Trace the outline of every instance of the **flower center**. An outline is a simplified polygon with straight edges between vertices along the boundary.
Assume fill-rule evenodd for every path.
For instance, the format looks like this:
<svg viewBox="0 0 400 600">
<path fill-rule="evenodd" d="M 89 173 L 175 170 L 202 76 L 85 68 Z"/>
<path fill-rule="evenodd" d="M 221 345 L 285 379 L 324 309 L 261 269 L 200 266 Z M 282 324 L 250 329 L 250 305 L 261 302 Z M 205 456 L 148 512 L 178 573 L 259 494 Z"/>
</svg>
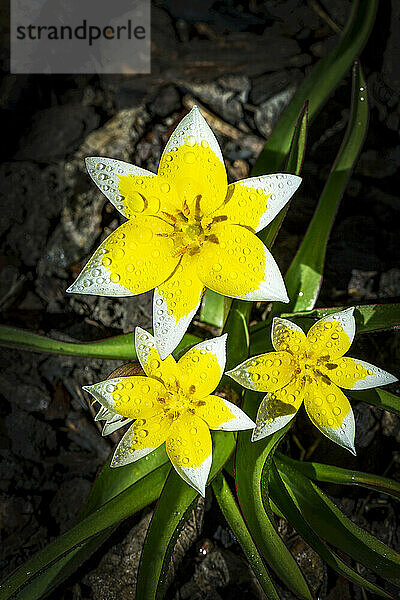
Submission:
<svg viewBox="0 0 400 600">
<path fill-rule="evenodd" d="M 200 207 L 201 195 L 197 195 L 194 202 L 194 207 L 191 211 L 185 199 L 183 203 L 182 210 L 175 215 L 164 212 L 164 216 L 173 227 L 173 232 L 170 234 L 161 234 L 161 235 L 172 238 L 174 246 L 173 251 L 173 256 L 181 256 L 185 254 L 193 255 L 198 253 L 203 243 L 207 241 L 217 244 L 219 243 L 217 236 L 211 232 L 212 224 L 222 221 L 227 220 L 227 216 L 220 216 L 213 218 L 206 217 L 203 215 Z"/>
</svg>

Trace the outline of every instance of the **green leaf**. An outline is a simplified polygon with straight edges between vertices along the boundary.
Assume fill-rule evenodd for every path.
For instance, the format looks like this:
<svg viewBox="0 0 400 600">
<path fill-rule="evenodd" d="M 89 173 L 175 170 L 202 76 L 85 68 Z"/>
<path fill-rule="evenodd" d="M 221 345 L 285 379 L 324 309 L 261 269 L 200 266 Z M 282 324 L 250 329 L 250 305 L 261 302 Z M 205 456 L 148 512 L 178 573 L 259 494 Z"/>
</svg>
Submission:
<svg viewBox="0 0 400 600">
<path fill-rule="evenodd" d="M 368 333 L 400 328 L 400 303 L 392 303 L 390 304 L 381 304 L 361 305 L 355 306 L 354 316 L 356 321 L 356 330 L 357 334 Z M 343 310 L 343 307 L 334 307 L 332 308 L 321 308 L 307 311 L 292 313 L 282 313 L 282 317 L 294 320 L 295 322 L 306 330 L 317 320 L 330 314 Z"/>
<path fill-rule="evenodd" d="M 308 478 L 321 482 L 349 485 L 358 485 L 382 493 L 388 494 L 395 498 L 400 499 L 400 483 L 391 479 L 381 476 L 347 469 L 331 465 L 312 462 L 294 460 L 282 454 L 278 453 L 276 454 L 283 463 L 291 464 L 294 468 Z"/>
<path fill-rule="evenodd" d="M 329 176 L 312 219 L 301 244 L 287 272 L 285 280 L 290 301 L 288 309 L 292 312 L 312 309 L 316 302 L 321 285 L 327 245 L 330 233 L 341 198 L 358 156 L 366 135 L 368 123 L 368 106 L 366 92 L 366 84 L 358 60 L 353 69 L 352 104 L 349 122 L 343 142 Z M 273 314 L 279 314 L 287 310 L 288 306 L 281 303 L 274 303 Z"/>
<path fill-rule="evenodd" d="M 136 360 L 137 358 L 134 341 L 134 333 L 125 334 L 98 341 L 88 342 L 64 342 L 56 340 L 24 330 L 6 326 L 0 326 L 0 345 L 25 350 L 44 352 L 52 354 L 81 356 L 108 359 L 121 359 Z M 195 344 L 201 341 L 199 337 L 187 333 L 176 349 L 177 353 L 184 348 Z"/>
<path fill-rule="evenodd" d="M 165 576 L 176 540 L 183 526 L 190 515 L 191 508 L 198 495 L 196 491 L 183 481 L 175 471 L 171 469 L 155 510 L 148 530 L 143 548 L 138 572 L 137 597 L 149 600 L 163 597 L 166 582 Z M 209 478 L 209 483 L 223 467 L 233 451 L 235 443 L 233 433 L 221 432 L 213 432 L 213 460 Z"/>
<path fill-rule="evenodd" d="M 400 555 L 370 534 L 359 527 L 343 514 L 336 506 L 315 484 L 286 462 L 275 456 L 275 463 L 288 491 L 304 518 L 318 535 L 340 550 L 376 573 L 380 576 L 396 585 L 400 585 Z"/>
<path fill-rule="evenodd" d="M 248 322 L 251 309 L 251 303 L 249 302 L 235 300 L 232 303 L 224 328 L 224 333 L 228 333 L 227 351 L 226 370 L 229 370 L 247 358 L 248 354 L 249 343 Z"/>
<path fill-rule="evenodd" d="M 2 585 L 0 592 L 0 600 L 8 600 L 12 597 L 18 597 L 17 593 L 34 580 L 35 576 L 39 574 L 45 569 L 52 566 L 58 559 L 62 558 L 70 551 L 77 548 L 100 533 L 153 502 L 160 494 L 170 468 L 168 463 L 156 469 L 122 492 L 73 527 L 36 554 L 10 576 Z"/>
<path fill-rule="evenodd" d="M 226 306 L 225 297 L 217 293 L 210 289 L 206 289 L 205 295 L 204 295 L 201 307 L 199 320 L 215 327 L 222 328 L 224 324 L 225 316 L 225 310 Z"/>
<path fill-rule="evenodd" d="M 400 415 L 400 397 L 392 393 L 382 389 L 377 388 L 375 389 L 355 391 L 357 390 L 346 390 L 347 394 L 351 396 L 352 398 L 363 401 L 393 413 Z"/>
<path fill-rule="evenodd" d="M 311 595 L 306 582 L 296 562 L 276 531 L 272 516 L 265 511 L 269 508 L 263 505 L 263 499 L 261 487 L 263 469 L 266 462 L 272 455 L 276 447 L 290 426 L 289 424 L 278 432 L 262 440 L 251 444 L 251 432 L 245 431 L 239 433 L 238 437 L 236 455 L 236 485 L 239 502 L 247 526 L 258 548 L 266 560 L 282 580 L 299 598 L 310 599 Z M 243 410 L 253 419 L 255 416 L 259 401 L 259 394 L 252 392 L 246 392 Z"/>
<path fill-rule="evenodd" d="M 292 138 L 285 171 L 294 174 L 299 175 L 301 171 L 305 155 L 306 144 L 308 128 L 308 108 L 309 102 L 306 100 L 301 110 L 297 120 L 294 133 Z"/>
<path fill-rule="evenodd" d="M 264 564 L 262 559 L 240 512 L 240 510 L 223 474 L 221 472 L 215 479 L 212 485 L 213 490 L 221 510 L 228 523 L 229 526 L 237 539 L 261 586 L 268 598 L 279 600 L 279 597 Z"/>
<path fill-rule="evenodd" d="M 356 584 L 364 587 L 370 591 L 378 594 L 384 597 L 391 598 L 383 590 L 367 580 L 341 560 L 338 555 L 324 544 L 318 536 L 309 526 L 298 509 L 285 487 L 273 462 L 269 474 L 270 480 L 269 490 L 274 503 L 278 506 L 280 511 L 289 522 L 290 522 L 297 532 L 321 557 L 327 564 L 340 574 Z M 284 457 L 280 453 L 279 457 Z"/>
<path fill-rule="evenodd" d="M 274 129 L 265 148 L 260 155 L 253 170 L 253 175 L 257 175 L 279 171 L 290 147 L 291 134 L 298 115 L 305 101 L 309 100 L 309 109 L 310 121 L 312 121 L 351 66 L 356 57 L 360 55 L 361 51 L 368 39 L 374 23 L 378 0 L 354 0 L 352 4 L 351 13 L 338 45 L 325 57 L 321 60 L 301 84 Z"/>
<path fill-rule="evenodd" d="M 306 143 L 308 127 L 308 102 L 306 102 L 302 108 L 296 122 L 291 142 L 286 169 L 287 172 L 299 175 L 302 167 L 306 148 Z M 290 206 L 290 201 L 278 214 L 274 219 L 259 235 L 259 237 L 267 247 L 271 248 L 279 231 L 285 216 Z"/>
</svg>

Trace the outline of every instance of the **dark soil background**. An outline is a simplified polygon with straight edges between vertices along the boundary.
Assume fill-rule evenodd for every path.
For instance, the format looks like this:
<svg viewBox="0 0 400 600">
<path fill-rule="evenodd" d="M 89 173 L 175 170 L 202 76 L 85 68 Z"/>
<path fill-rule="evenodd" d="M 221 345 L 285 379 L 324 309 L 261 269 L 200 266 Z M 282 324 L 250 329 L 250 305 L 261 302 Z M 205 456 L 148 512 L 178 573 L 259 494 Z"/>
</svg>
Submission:
<svg viewBox="0 0 400 600">
<path fill-rule="evenodd" d="M 83 158 L 89 155 L 102 155 L 125 160 L 154 171 L 169 134 L 193 103 L 199 104 L 221 144 L 231 182 L 247 177 L 274 124 L 307 72 L 337 43 L 337 32 L 344 26 L 351 2 L 347 0 L 184 1 L 158 0 L 152 4 L 152 75 L 140 76 L 13 76 L 8 73 L 8 13 L 2 12 L 0 22 L 4 40 L 0 55 L 3 72 L 0 90 L 3 165 L 1 171 L 0 274 L 1 322 L 66 340 L 93 340 L 133 330 L 135 325 L 151 326 L 151 294 L 122 300 L 65 294 L 66 290 L 101 240 L 119 225 L 119 215 L 86 175 Z M 2 543 L 0 558 L 2 578 L 73 523 L 89 492 L 93 479 L 119 438 L 118 433 L 103 439 L 81 386 L 104 379 L 121 362 L 45 355 L 7 350 L 1 356 L 0 520 Z M 382 1 L 375 27 L 362 58 L 369 89 L 371 121 L 367 140 L 342 202 L 330 242 L 320 306 L 400 301 L 399 242 L 399 189 L 400 53 L 399 2 Z M 169 600 L 259 599 L 263 597 L 236 541 L 210 496 L 197 508 L 179 540 L 173 563 Z M 285 270 L 307 226 L 344 133 L 350 105 L 350 80 L 348 76 L 340 85 L 310 131 L 302 184 L 273 251 L 279 263 Z M 110 540 L 51 599 L 64 600 L 134 600 L 138 558 L 150 515 L 149 510 L 122 524 Z M 400 478 L 400 417 L 361 403 L 353 403 L 357 422 L 356 459 L 323 439 L 311 458 Z M 384 496 L 356 489 L 332 487 L 327 490 L 350 517 L 399 551 L 400 527 L 398 504 Z M 327 600 L 372 599 L 325 568 L 320 559 L 283 521 L 278 523 L 280 532 L 301 565 L 317 597 Z M 397 374 L 400 350 L 394 333 L 359 337 L 351 353 Z M 294 456 L 300 456 L 299 444 L 308 451 L 318 434 L 300 414 L 286 443 Z M 282 588 L 282 599 L 294 598 Z M 254 307 L 254 318 L 261 314 L 261 307 Z"/>
</svg>

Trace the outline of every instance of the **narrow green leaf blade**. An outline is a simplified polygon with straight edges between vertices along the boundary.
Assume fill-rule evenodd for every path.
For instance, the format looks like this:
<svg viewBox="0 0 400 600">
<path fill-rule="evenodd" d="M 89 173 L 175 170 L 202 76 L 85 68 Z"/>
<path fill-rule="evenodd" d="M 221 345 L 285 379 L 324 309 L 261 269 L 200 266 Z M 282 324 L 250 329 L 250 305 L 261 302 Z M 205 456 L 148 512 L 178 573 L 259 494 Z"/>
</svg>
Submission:
<svg viewBox="0 0 400 600">
<path fill-rule="evenodd" d="M 134 333 L 125 334 L 97 341 L 89 342 L 65 342 L 56 340 L 21 329 L 5 326 L 0 326 L 0 346 L 3 346 L 25 350 L 50 353 L 51 354 L 80 356 L 109 359 L 119 359 L 136 360 L 137 358 L 134 341 Z M 178 352 L 184 348 L 195 344 L 201 341 L 198 337 L 190 334 L 186 334 L 176 350 Z"/>
<path fill-rule="evenodd" d="M 337 46 L 325 57 L 320 61 L 299 87 L 271 135 L 266 146 L 260 155 L 253 170 L 253 175 L 275 172 L 279 170 L 290 148 L 291 134 L 298 115 L 305 101 L 309 100 L 309 108 L 310 120 L 311 122 L 328 99 L 332 92 L 349 69 L 367 41 L 374 23 L 378 0 L 354 0 L 346 27 Z"/>
<path fill-rule="evenodd" d="M 385 493 L 395 498 L 400 499 L 400 483 L 391 479 L 381 476 L 347 469 L 331 465 L 312 462 L 294 460 L 282 454 L 278 453 L 276 454 L 283 463 L 291 464 L 294 468 L 308 478 L 321 482 L 349 485 L 358 485 L 381 493 Z"/>
<path fill-rule="evenodd" d="M 329 498 L 311 481 L 290 465 L 283 462 L 276 455 L 275 462 L 287 489 L 299 510 L 314 531 L 329 543 L 395 585 L 400 585 L 400 555 L 367 532 L 359 527 L 343 514 Z"/>
<path fill-rule="evenodd" d="M 305 102 L 297 119 L 292 137 L 291 144 L 287 161 L 286 172 L 299 175 L 301 171 L 306 149 L 306 144 L 308 128 L 308 102 Z M 259 237 L 267 247 L 271 248 L 279 231 L 286 214 L 290 207 L 290 201 L 278 214 L 274 219 L 263 231 L 259 233 Z"/>
<path fill-rule="evenodd" d="M 165 575 L 174 546 L 176 540 L 190 513 L 191 507 L 197 496 L 197 492 L 183 481 L 172 468 L 163 489 L 149 527 L 143 548 L 138 572 L 137 597 L 150 600 L 162 597 L 165 589 Z M 213 460 L 209 478 L 209 483 L 223 467 L 233 450 L 235 444 L 233 434 L 225 432 L 213 432 Z"/>
<path fill-rule="evenodd" d="M 372 592 L 384 597 L 391 598 L 382 589 L 367 580 L 341 560 L 338 555 L 324 544 L 319 537 L 309 526 L 293 501 L 282 481 L 273 461 L 269 475 L 270 479 L 270 493 L 274 503 L 278 506 L 280 511 L 302 537 L 321 557 L 325 562 L 337 572 L 351 581 L 356 584 L 362 586 Z"/>
<path fill-rule="evenodd" d="M 304 578 L 296 562 L 283 542 L 275 528 L 272 515 L 267 514 L 263 502 L 261 486 L 263 469 L 266 462 L 272 455 L 277 445 L 291 425 L 287 426 L 271 436 L 251 444 L 251 432 L 240 432 L 238 436 L 236 455 L 236 466 L 235 471 L 237 492 L 241 510 L 248 528 L 258 548 L 268 563 L 288 587 L 292 589 L 299 598 L 306 599 L 311 599 L 311 594 Z M 260 395 L 253 392 L 246 392 L 243 410 L 252 418 L 255 417 Z"/>
<path fill-rule="evenodd" d="M 279 597 L 277 593 L 262 559 L 241 514 L 240 510 L 223 474 L 221 472 L 213 482 L 212 487 L 220 508 L 236 538 L 241 546 L 246 557 L 252 568 L 255 575 L 268 598 L 279 600 Z"/>
<path fill-rule="evenodd" d="M 353 72 L 352 105 L 349 122 L 344 139 L 312 219 L 301 244 L 287 272 L 285 279 L 290 300 L 289 309 L 293 312 L 312 309 L 316 302 L 321 285 L 327 245 L 330 233 L 341 198 L 364 141 L 368 124 L 368 106 L 366 92 L 366 85 L 359 61 L 356 61 Z M 289 308 L 281 303 L 276 303 L 273 310 L 274 314 L 279 314 Z"/>
</svg>

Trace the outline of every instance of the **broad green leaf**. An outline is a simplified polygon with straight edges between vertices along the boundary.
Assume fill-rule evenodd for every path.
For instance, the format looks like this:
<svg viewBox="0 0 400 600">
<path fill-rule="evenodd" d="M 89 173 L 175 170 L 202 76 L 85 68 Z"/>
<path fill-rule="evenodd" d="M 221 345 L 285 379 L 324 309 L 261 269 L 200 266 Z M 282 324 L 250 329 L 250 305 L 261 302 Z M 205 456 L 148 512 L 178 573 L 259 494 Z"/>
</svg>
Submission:
<svg viewBox="0 0 400 600">
<path fill-rule="evenodd" d="M 269 474 L 269 490 L 274 503 L 279 507 L 280 512 L 284 514 L 284 518 L 290 522 L 297 532 L 321 557 L 326 563 L 340 574 L 356 584 L 364 587 L 370 591 L 378 594 L 384 597 L 391 598 L 385 592 L 364 578 L 356 571 L 343 562 L 337 554 L 323 543 L 320 538 L 309 526 L 295 504 L 283 483 L 273 461 Z"/>
<path fill-rule="evenodd" d="M 383 389 L 375 388 L 375 389 L 355 391 L 356 390 L 348 390 L 347 392 L 352 398 L 363 401 L 383 409 L 400 415 L 400 397 Z"/>
<path fill-rule="evenodd" d="M 331 465 L 319 463 L 295 460 L 287 457 L 283 454 L 277 453 L 277 455 L 282 462 L 290 464 L 297 470 L 308 478 L 321 482 L 350 485 L 359 485 L 378 492 L 388 494 L 400 500 L 400 483 L 391 479 L 381 476 L 347 469 Z"/>
<path fill-rule="evenodd" d="M 323 58 L 303 81 L 290 102 L 273 131 L 265 148 L 260 155 L 253 170 L 253 175 L 275 172 L 279 170 L 290 148 L 291 134 L 298 115 L 305 101 L 309 100 L 309 109 L 310 121 L 312 121 L 351 66 L 356 57 L 360 55 L 361 51 L 368 39 L 374 23 L 378 0 L 353 0 L 350 16 L 337 46 Z"/>
<path fill-rule="evenodd" d="M 21 329 L 5 326 L 0 326 L 0 345 L 18 349 L 50 353 L 50 354 L 69 355 L 109 359 L 122 359 L 135 360 L 137 357 L 134 342 L 134 333 L 125 334 L 98 341 L 88 342 L 64 342 L 56 340 Z M 193 345 L 201 341 L 198 337 L 187 333 L 176 349 L 177 352 L 186 347 Z"/>
<path fill-rule="evenodd" d="M 392 303 L 390 304 L 381 304 L 361 305 L 355 306 L 354 316 L 356 321 L 356 334 L 375 332 L 400 328 L 400 303 Z M 308 311 L 292 313 L 282 313 L 281 317 L 293 320 L 302 327 L 304 325 L 306 331 L 316 320 L 344 309 L 341 307 L 334 307 L 332 308 L 321 308 Z"/>
<path fill-rule="evenodd" d="M 122 492 L 159 467 L 169 462 L 165 447 L 165 443 L 148 455 L 135 462 L 131 463 L 120 468 L 109 468 L 110 461 L 111 462 L 113 451 L 95 481 L 85 504 L 78 518 L 79 522 L 104 504 Z"/>
<path fill-rule="evenodd" d="M 165 576 L 176 540 L 183 526 L 190 515 L 191 508 L 198 495 L 196 491 L 183 481 L 172 468 L 161 494 L 155 510 L 148 530 L 143 548 L 138 572 L 137 597 L 149 600 L 163 597 L 165 589 Z M 213 432 L 213 460 L 209 478 L 209 484 L 224 465 L 233 451 L 235 443 L 233 434 L 225 432 Z"/>
<path fill-rule="evenodd" d="M 107 461 L 94 483 L 85 505 L 78 518 L 78 522 L 96 510 L 104 504 L 160 466 L 168 461 L 164 445 L 143 458 L 120 469 L 111 469 L 109 465 L 111 461 L 111 456 Z M 116 526 L 112 526 L 86 542 L 78 548 L 70 552 L 48 569 L 43 571 L 18 594 L 18 600 L 36 600 L 49 593 L 78 568 L 82 565 L 85 560 L 101 545 L 114 530 Z"/>
<path fill-rule="evenodd" d="M 34 580 L 35 576 L 41 573 L 45 569 L 53 565 L 58 559 L 62 558 L 70 551 L 80 547 L 81 545 L 122 520 L 140 510 L 155 500 L 161 492 L 170 468 L 169 464 L 165 464 L 153 471 L 125 490 L 52 542 L 42 550 L 36 554 L 10 576 L 2 585 L 0 589 L 0 600 L 8 600 L 12 597 L 18 597 L 18 592 Z"/>
<path fill-rule="evenodd" d="M 306 102 L 302 108 L 295 124 L 286 166 L 286 172 L 299 175 L 301 170 L 305 154 L 308 126 L 308 102 Z M 259 237 L 267 247 L 271 248 L 279 231 L 285 216 L 290 206 L 290 201 L 278 214 L 275 218 L 263 231 L 259 233 Z"/>
<path fill-rule="evenodd" d="M 213 482 L 212 487 L 220 508 L 226 519 L 230 528 L 241 546 L 246 557 L 252 568 L 255 575 L 268 598 L 279 600 L 279 597 L 274 587 L 270 577 L 262 559 L 241 514 L 240 510 L 223 474 L 221 472 Z"/>
<path fill-rule="evenodd" d="M 282 462 L 279 457 L 275 456 L 275 463 L 288 491 L 302 515 L 314 531 L 329 543 L 395 585 L 400 585 L 400 555 L 370 534 L 359 527 L 343 514 L 337 507 L 315 484 L 286 462 Z"/>
<path fill-rule="evenodd" d="M 353 72 L 352 105 L 349 122 L 343 142 L 329 176 L 312 219 L 301 244 L 287 272 L 285 280 L 290 301 L 289 310 L 293 312 L 312 309 L 316 303 L 321 285 L 327 245 L 330 233 L 340 201 L 364 141 L 368 125 L 368 107 L 365 82 L 361 69 L 359 61 L 356 61 Z M 279 314 L 285 311 L 289 313 L 288 306 L 281 303 L 274 303 L 273 314 Z"/>
<path fill-rule="evenodd" d="M 210 289 L 206 289 L 205 295 L 204 295 L 201 307 L 199 320 L 210 325 L 220 328 L 222 328 L 224 324 L 226 303 L 226 298 Z"/>
<path fill-rule="evenodd" d="M 240 505 L 246 524 L 257 546 L 265 559 L 283 581 L 301 599 L 311 599 L 311 595 L 306 582 L 296 562 L 283 542 L 275 528 L 272 515 L 266 512 L 267 507 L 263 503 L 263 497 L 261 488 L 263 467 L 272 455 L 276 447 L 290 426 L 289 424 L 278 432 L 262 440 L 251 443 L 251 432 L 245 431 L 238 434 L 235 475 L 237 492 Z M 245 395 L 243 410 L 254 420 L 258 405 L 260 396 L 256 393 L 247 391 Z"/>
<path fill-rule="evenodd" d="M 356 321 L 356 334 L 362 334 L 383 331 L 389 329 L 396 329 L 400 327 L 400 304 L 394 303 L 392 304 L 385 304 L 361 305 L 355 306 L 354 316 Z M 270 320 L 258 323 L 250 327 L 250 354 L 251 356 L 272 350 L 271 335 L 271 323 Z M 310 311 L 296 312 L 284 312 L 279 316 L 291 320 L 301 327 L 306 332 L 319 319 L 327 315 L 343 310 L 344 307 L 334 307 L 332 308 L 324 308 L 314 309 Z"/>
</svg>

